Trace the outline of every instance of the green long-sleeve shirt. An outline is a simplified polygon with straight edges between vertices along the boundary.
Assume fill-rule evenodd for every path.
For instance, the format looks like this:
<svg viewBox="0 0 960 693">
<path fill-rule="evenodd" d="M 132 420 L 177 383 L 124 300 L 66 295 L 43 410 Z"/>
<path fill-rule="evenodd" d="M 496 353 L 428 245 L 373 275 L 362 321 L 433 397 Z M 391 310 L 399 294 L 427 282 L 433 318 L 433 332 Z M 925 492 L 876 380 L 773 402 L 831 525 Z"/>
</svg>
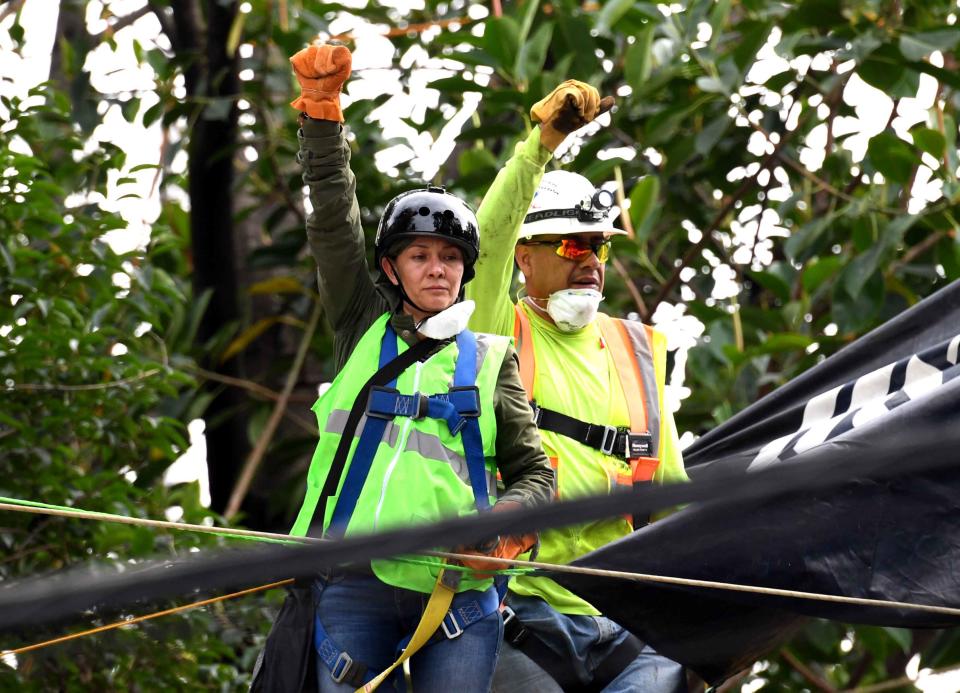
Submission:
<svg viewBox="0 0 960 693">
<path fill-rule="evenodd" d="M 467 295 L 478 303 L 470 323 L 473 330 L 512 336 L 516 309 L 510 294 L 514 271 L 514 249 L 527 211 L 552 153 L 540 144 L 538 128 L 516 146 L 514 154 L 502 168 L 477 211 L 482 240 L 475 278 L 467 288 Z M 537 371 L 533 394 L 538 404 L 581 420 L 620 427 L 630 424 L 625 398 L 608 350 L 604 346 L 596 321 L 577 333 L 563 333 L 522 301 L 518 307 L 525 312 L 531 327 Z M 550 431 L 541 432 L 546 455 L 557 460 L 558 494 L 561 500 L 611 492 L 616 475 L 629 473 L 629 464 Z M 625 518 L 609 518 L 581 525 L 542 532 L 539 560 L 563 564 L 628 534 L 632 528 Z M 682 481 L 686 478 L 672 413 L 664 407 L 662 394 L 665 383 L 665 352 L 662 335 L 658 335 L 653 351 L 661 357 L 654 359 L 661 417 L 659 463 L 654 479 L 656 483 Z M 541 597 L 561 613 L 595 615 L 599 611 L 549 578 L 523 576 L 511 581 L 510 590 L 520 595 Z"/>
<path fill-rule="evenodd" d="M 416 341 L 416 331 L 412 317 L 396 310 L 400 303 L 399 294 L 387 283 L 375 283 L 369 271 L 356 191 L 356 179 L 350 168 L 350 147 L 339 124 L 332 121 L 306 120 L 298 134 L 300 146 L 299 156 L 312 207 L 306 226 L 309 245 L 318 267 L 318 290 L 327 319 L 334 332 L 335 363 L 338 372 L 349 358 L 361 337 L 379 316 L 388 311 L 392 313 L 391 323 L 399 336 L 410 345 Z M 497 465 L 507 490 L 499 501 L 515 501 L 529 505 L 549 500 L 552 495 L 554 474 L 542 450 L 538 432 L 520 380 L 516 353 L 511 347 L 501 367 L 494 397 L 497 427 L 496 442 Z"/>
</svg>

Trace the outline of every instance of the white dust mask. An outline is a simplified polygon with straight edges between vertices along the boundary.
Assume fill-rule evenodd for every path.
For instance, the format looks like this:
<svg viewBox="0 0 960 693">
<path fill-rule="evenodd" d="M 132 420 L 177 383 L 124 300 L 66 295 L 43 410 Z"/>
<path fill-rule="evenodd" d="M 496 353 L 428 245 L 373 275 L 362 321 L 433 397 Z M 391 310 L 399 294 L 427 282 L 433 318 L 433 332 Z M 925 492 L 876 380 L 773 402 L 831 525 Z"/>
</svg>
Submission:
<svg viewBox="0 0 960 693">
<path fill-rule="evenodd" d="M 455 336 L 465 329 L 475 309 L 475 302 L 471 300 L 465 300 L 456 303 L 444 310 L 424 320 L 418 328 L 418 332 L 426 337 L 434 339 L 445 339 Z"/>
<path fill-rule="evenodd" d="M 581 330 L 593 321 L 598 311 L 599 304 L 603 297 L 599 291 L 592 289 L 565 289 L 551 294 L 547 300 L 546 311 L 561 332 L 570 333 Z"/>
</svg>

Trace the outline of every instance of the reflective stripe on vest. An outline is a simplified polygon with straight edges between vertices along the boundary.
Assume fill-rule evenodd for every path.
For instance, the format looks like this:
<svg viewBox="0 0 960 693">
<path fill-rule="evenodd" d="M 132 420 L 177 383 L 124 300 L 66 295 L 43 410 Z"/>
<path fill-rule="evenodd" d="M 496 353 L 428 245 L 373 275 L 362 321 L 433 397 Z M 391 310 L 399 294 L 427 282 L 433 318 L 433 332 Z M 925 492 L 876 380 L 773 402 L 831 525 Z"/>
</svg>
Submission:
<svg viewBox="0 0 960 693">
<path fill-rule="evenodd" d="M 448 464 L 461 481 L 470 486 L 470 479 L 465 456 L 443 445 L 440 437 L 417 429 L 412 429 L 409 434 L 403 452 L 415 452 L 425 458 Z M 338 409 L 331 412 L 327 420 L 324 432 L 338 435 L 342 434 L 349 414 L 348 410 Z M 401 428 L 392 420 L 386 425 L 381 441 L 390 447 L 395 447 Z M 489 495 L 496 495 L 496 476 L 486 469 L 487 489 Z M 359 437 L 367 420 L 366 414 L 361 419 L 355 432 L 355 437 Z"/>
<path fill-rule="evenodd" d="M 471 331 L 465 329 L 456 336 L 458 354 L 455 362 L 452 388 L 447 393 L 428 396 L 418 392 L 406 396 L 396 389 L 397 379 L 392 380 L 386 387 L 375 387 L 370 391 L 367 406 L 367 416 L 336 501 L 328 530 L 330 536 L 342 536 L 351 519 L 388 424 L 396 415 L 417 419 L 425 417 L 446 421 L 451 434 L 459 436 L 464 448 L 469 485 L 472 489 L 477 510 L 489 510 L 488 484 L 479 419 L 480 412 L 479 391 L 475 384 L 477 379 L 477 339 Z M 397 336 L 391 324 L 387 322 L 381 341 L 378 367 L 382 368 L 397 357 Z"/>
<path fill-rule="evenodd" d="M 637 322 L 614 319 L 600 312 L 597 317 L 602 338 L 607 347 L 627 403 L 631 432 L 651 435 L 653 456 L 640 456 L 629 459 L 631 470 L 630 477 L 616 478 L 617 486 L 630 486 L 652 480 L 659 463 L 660 426 L 659 396 L 654 366 L 652 328 Z M 533 404 L 536 367 L 532 330 L 527 316 L 519 305 L 515 305 L 514 335 L 520 363 L 520 376 L 529 401 Z"/>
</svg>

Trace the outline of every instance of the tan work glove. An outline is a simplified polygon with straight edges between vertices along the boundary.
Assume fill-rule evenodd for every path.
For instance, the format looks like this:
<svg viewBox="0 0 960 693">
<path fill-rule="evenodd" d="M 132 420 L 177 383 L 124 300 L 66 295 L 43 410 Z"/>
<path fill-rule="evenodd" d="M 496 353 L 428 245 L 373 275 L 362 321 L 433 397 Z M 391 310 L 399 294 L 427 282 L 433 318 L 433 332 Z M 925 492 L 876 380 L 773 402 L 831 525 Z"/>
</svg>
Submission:
<svg viewBox="0 0 960 693">
<path fill-rule="evenodd" d="M 312 45 L 296 53 L 290 60 L 297 79 L 301 87 L 301 95 L 291 103 L 292 107 L 305 113 L 313 119 L 343 122 L 343 114 L 340 105 L 340 89 L 351 73 L 352 55 L 346 46 L 327 45 Z"/>
<path fill-rule="evenodd" d="M 562 83 L 547 96 L 538 102 L 531 108 L 530 115 L 534 122 L 540 123 L 541 133 L 540 139 L 543 146 L 552 151 L 572 132 L 592 121 L 599 115 L 610 109 L 614 104 L 613 97 L 600 98 L 598 91 L 590 85 L 576 80 L 568 80 Z"/>
</svg>

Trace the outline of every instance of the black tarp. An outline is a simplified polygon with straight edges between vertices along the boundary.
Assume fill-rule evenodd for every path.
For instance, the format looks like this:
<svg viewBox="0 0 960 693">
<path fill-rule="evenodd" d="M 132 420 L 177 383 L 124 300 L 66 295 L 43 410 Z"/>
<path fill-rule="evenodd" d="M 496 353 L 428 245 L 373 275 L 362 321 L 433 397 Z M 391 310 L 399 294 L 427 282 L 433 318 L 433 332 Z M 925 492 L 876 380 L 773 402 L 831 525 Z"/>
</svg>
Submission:
<svg viewBox="0 0 960 693">
<path fill-rule="evenodd" d="M 758 474 L 781 474 L 799 479 L 829 470 L 840 479 L 847 467 L 849 480 L 823 491 L 782 491 L 763 500 L 727 502 L 722 498 L 694 505 L 578 560 L 577 565 L 820 593 L 953 607 L 960 606 L 960 462 L 957 443 L 960 426 L 960 282 L 956 282 L 838 352 L 697 440 L 684 454 L 693 480 L 725 479 L 730 489 Z M 910 627 L 938 627 L 960 624 L 960 619 L 926 612 L 637 583 L 611 584 L 608 579 L 558 574 L 555 578 L 666 655 L 692 668 L 709 682 L 723 680 L 788 638 L 810 615 L 847 622 Z M 870 460 L 890 457 L 893 451 L 893 477 L 879 479 L 869 473 Z M 921 471 L 932 464 L 938 471 Z"/>
<path fill-rule="evenodd" d="M 685 502 L 690 507 L 578 561 L 580 565 L 953 607 L 960 607 L 960 482 L 956 457 L 960 444 L 960 381 L 957 364 L 960 324 L 960 282 L 945 289 L 768 396 L 696 442 L 686 453 L 693 482 L 555 504 L 531 510 L 492 514 L 304 547 L 270 545 L 201 554 L 185 559 L 89 566 L 0 585 L 0 631 L 12 633 L 97 610 L 102 614 L 127 606 L 146 612 L 146 601 L 249 586 L 289 577 L 308 577 L 324 566 L 355 564 L 430 547 L 466 545 L 492 535 L 562 526 L 608 516 L 653 511 Z M 715 682 L 783 641 L 809 615 L 854 622 L 933 627 L 960 624 L 960 620 L 913 611 L 850 606 L 597 578 L 556 577 L 653 645 Z"/>
</svg>

